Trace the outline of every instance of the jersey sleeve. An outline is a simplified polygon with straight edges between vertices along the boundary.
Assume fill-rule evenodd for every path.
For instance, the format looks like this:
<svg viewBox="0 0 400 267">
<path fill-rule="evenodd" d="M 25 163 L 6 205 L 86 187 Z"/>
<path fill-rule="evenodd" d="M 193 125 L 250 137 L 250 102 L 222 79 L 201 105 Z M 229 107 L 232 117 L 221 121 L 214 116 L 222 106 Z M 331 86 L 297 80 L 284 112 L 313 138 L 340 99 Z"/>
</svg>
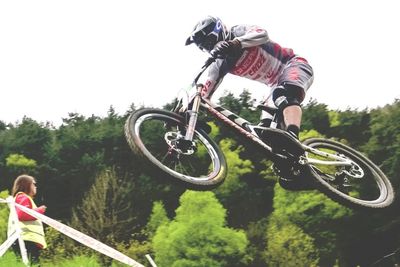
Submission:
<svg viewBox="0 0 400 267">
<path fill-rule="evenodd" d="M 232 31 L 236 39 L 240 41 L 242 48 L 245 48 L 252 47 L 264 44 L 270 41 L 268 34 L 266 30 L 258 26 L 254 25 L 238 25 L 234 27 L 233 26 Z"/>
<path fill-rule="evenodd" d="M 212 95 L 221 83 L 224 77 L 228 72 L 228 70 L 225 63 L 225 60 L 221 59 L 217 59 L 215 62 L 210 65 L 209 69 L 208 74 L 204 83 L 204 87 L 202 92 L 202 96 L 207 98 L 211 98 Z"/>
<path fill-rule="evenodd" d="M 31 202 L 29 198 L 22 194 L 18 195 L 15 201 L 17 203 L 25 207 L 32 209 L 32 207 Z M 36 218 L 24 212 L 20 209 L 17 206 L 16 208 L 16 212 L 20 221 L 31 221 L 36 220 Z M 44 214 L 44 209 L 40 208 L 33 209 L 42 214 Z"/>
</svg>

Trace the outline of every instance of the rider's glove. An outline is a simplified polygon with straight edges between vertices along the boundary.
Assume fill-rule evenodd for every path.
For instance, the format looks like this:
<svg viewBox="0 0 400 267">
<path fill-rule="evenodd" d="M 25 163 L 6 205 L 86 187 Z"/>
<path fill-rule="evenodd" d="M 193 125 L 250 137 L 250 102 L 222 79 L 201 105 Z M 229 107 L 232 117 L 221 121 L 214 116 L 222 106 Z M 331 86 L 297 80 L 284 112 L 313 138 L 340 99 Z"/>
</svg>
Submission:
<svg viewBox="0 0 400 267">
<path fill-rule="evenodd" d="M 213 50 L 211 50 L 210 54 L 215 58 L 224 58 L 229 55 L 234 55 L 238 54 L 241 50 L 242 49 L 240 41 L 236 39 L 235 39 L 231 41 L 222 41 L 216 44 Z"/>
</svg>

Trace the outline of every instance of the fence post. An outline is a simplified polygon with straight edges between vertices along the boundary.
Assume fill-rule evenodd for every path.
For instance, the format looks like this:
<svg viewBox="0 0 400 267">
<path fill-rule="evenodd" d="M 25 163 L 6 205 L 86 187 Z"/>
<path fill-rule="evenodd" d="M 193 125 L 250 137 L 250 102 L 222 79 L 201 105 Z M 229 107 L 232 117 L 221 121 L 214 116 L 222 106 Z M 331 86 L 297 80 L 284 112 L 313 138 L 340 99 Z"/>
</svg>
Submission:
<svg viewBox="0 0 400 267">
<path fill-rule="evenodd" d="M 18 237 L 19 247 L 20 247 L 21 255 L 23 263 L 27 266 L 29 266 L 29 260 L 28 258 L 26 249 L 25 244 L 22 238 L 22 231 L 19 225 L 19 220 L 16 211 L 13 198 L 10 196 L 6 198 L 10 211 L 10 223 L 14 225 L 14 230 L 15 228 Z"/>
<path fill-rule="evenodd" d="M 157 266 L 154 261 L 149 254 L 147 254 L 145 255 L 147 259 L 153 267 L 157 267 Z"/>
</svg>

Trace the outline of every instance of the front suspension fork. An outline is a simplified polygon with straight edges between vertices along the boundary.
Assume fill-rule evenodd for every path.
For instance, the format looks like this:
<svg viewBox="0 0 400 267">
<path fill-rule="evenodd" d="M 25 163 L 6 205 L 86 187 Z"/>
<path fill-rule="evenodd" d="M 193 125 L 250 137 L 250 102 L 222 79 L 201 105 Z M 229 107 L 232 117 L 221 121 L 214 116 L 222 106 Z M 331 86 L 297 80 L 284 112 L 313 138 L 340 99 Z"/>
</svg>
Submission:
<svg viewBox="0 0 400 267">
<path fill-rule="evenodd" d="M 195 97 L 194 98 L 192 108 L 191 110 L 188 110 L 189 117 L 189 121 L 187 127 L 185 138 L 185 140 L 192 141 L 194 134 L 198 117 L 198 112 L 200 107 L 201 101 L 201 94 L 202 86 L 197 86 L 197 92 Z"/>
</svg>

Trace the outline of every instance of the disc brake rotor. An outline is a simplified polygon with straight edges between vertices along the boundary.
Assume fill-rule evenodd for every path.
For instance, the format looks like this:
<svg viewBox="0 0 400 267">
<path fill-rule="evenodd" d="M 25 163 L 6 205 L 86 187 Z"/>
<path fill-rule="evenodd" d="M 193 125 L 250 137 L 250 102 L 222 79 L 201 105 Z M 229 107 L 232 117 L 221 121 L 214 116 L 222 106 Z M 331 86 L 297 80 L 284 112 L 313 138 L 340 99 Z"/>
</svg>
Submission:
<svg viewBox="0 0 400 267">
<path fill-rule="evenodd" d="M 185 140 L 183 135 L 178 132 L 169 132 L 165 133 L 164 138 L 169 147 L 174 151 L 175 151 L 180 154 L 188 155 L 192 155 L 196 150 L 195 149 L 195 142 L 189 140 Z"/>
</svg>

